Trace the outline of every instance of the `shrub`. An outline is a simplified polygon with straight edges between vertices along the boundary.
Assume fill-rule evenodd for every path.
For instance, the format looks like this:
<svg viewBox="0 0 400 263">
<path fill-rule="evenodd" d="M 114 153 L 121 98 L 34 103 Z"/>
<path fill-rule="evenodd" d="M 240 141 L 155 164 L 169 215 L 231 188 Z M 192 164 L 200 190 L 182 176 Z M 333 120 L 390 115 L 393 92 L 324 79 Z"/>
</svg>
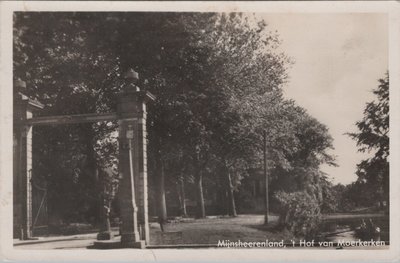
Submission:
<svg viewBox="0 0 400 263">
<path fill-rule="evenodd" d="M 288 193 L 281 191 L 275 195 L 281 206 L 281 210 L 280 214 L 279 223 L 285 228 L 286 228 L 297 237 L 308 239 L 310 239 L 314 237 L 318 229 L 321 218 L 321 214 L 320 207 L 316 198 L 312 196 L 305 192 L 298 192 Z"/>
</svg>

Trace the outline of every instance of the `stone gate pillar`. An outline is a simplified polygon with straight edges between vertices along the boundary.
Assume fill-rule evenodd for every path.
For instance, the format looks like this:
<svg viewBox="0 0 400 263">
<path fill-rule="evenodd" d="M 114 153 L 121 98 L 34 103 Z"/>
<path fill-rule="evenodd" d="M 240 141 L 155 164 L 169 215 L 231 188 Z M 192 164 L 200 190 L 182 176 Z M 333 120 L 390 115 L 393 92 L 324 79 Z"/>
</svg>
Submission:
<svg viewBox="0 0 400 263">
<path fill-rule="evenodd" d="M 142 248 L 149 243 L 148 204 L 147 181 L 146 137 L 146 102 L 156 99 L 151 93 L 140 90 L 136 85 L 139 76 L 135 71 L 131 70 L 125 75 L 127 82 L 123 91 L 119 94 L 117 111 L 119 120 L 119 173 L 121 180 L 119 184 L 119 195 L 122 225 L 120 230 L 121 234 L 121 245 L 124 247 L 133 247 Z"/>
<path fill-rule="evenodd" d="M 14 112 L 13 141 L 14 139 L 13 178 L 14 182 L 13 185 L 14 213 L 14 236 L 18 237 L 23 240 L 26 240 L 32 238 L 32 187 L 31 183 L 32 173 L 32 127 L 26 124 L 26 120 L 32 118 L 35 111 L 43 108 L 45 106 L 35 100 L 30 99 L 21 92 L 14 92 Z M 25 82 L 21 81 L 17 81 L 14 85 L 15 90 L 22 90 L 26 88 Z"/>
</svg>

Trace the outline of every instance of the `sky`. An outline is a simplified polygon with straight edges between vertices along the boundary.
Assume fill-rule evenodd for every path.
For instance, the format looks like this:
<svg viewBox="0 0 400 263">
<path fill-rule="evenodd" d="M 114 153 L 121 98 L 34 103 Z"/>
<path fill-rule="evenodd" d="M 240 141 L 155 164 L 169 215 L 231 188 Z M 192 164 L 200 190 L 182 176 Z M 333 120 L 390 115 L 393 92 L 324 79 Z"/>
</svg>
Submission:
<svg viewBox="0 0 400 263">
<path fill-rule="evenodd" d="M 367 157 L 366 154 L 358 153 L 355 141 L 343 133 L 357 131 L 355 123 L 362 118 L 366 103 L 374 99 L 372 92 L 378 85 L 378 79 L 383 77 L 388 67 L 388 22 L 386 14 L 372 13 L 323 14 L 297 14 L 272 14 L 258 15 L 266 21 L 270 30 L 277 31 L 282 41 L 280 49 L 295 61 L 289 72 L 290 78 L 289 82 L 284 88 L 285 96 L 294 100 L 327 127 L 334 140 L 335 150 L 331 152 L 336 155 L 338 167 L 321 166 L 323 172 L 327 172 L 334 183 L 348 184 L 356 180 L 356 164 Z"/>
</svg>

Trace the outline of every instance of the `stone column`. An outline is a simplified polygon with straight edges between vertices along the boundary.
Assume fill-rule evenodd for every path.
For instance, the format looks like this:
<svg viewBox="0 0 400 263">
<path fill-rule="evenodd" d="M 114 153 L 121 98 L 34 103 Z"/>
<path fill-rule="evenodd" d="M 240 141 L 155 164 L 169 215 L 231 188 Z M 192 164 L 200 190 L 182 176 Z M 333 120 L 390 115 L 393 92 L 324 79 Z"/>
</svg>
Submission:
<svg viewBox="0 0 400 263">
<path fill-rule="evenodd" d="M 19 231 L 15 234 L 22 240 L 32 239 L 32 187 L 31 183 L 32 173 L 32 127 L 26 124 L 26 120 L 33 117 L 34 110 L 43 109 L 43 105 L 36 101 L 30 99 L 21 93 L 15 93 L 14 97 L 14 161 L 13 165 L 14 177 L 14 231 Z M 24 82 L 20 82 L 19 85 L 25 85 Z"/>
<path fill-rule="evenodd" d="M 121 245 L 124 247 L 131 247 L 144 248 L 149 241 L 148 206 L 147 186 L 146 133 L 146 102 L 149 100 L 154 100 L 154 96 L 148 92 L 141 91 L 134 83 L 138 78 L 138 74 L 132 70 L 127 73 L 127 83 L 118 97 L 119 138 L 119 150 L 120 154 L 119 163 L 119 172 L 121 180 L 119 186 L 119 197 L 122 223 L 121 228 Z"/>
</svg>

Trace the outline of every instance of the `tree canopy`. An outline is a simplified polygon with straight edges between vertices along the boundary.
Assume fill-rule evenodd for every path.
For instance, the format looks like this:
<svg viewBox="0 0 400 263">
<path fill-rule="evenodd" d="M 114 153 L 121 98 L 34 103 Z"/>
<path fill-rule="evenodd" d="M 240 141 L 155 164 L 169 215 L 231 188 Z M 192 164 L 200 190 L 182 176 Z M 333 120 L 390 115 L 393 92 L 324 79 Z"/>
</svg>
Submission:
<svg viewBox="0 0 400 263">
<path fill-rule="evenodd" d="M 388 72 L 385 77 L 379 80 L 379 84 L 377 89 L 373 90 L 373 94 L 376 95 L 376 100 L 368 103 L 364 110 L 364 115 L 362 119 L 356 123 L 359 132 L 349 134 L 357 143 L 360 152 L 369 152 L 373 156 L 360 162 L 357 166 L 357 174 L 359 183 L 364 184 L 370 196 L 377 201 L 389 201 L 389 119 L 389 77 Z"/>
</svg>

